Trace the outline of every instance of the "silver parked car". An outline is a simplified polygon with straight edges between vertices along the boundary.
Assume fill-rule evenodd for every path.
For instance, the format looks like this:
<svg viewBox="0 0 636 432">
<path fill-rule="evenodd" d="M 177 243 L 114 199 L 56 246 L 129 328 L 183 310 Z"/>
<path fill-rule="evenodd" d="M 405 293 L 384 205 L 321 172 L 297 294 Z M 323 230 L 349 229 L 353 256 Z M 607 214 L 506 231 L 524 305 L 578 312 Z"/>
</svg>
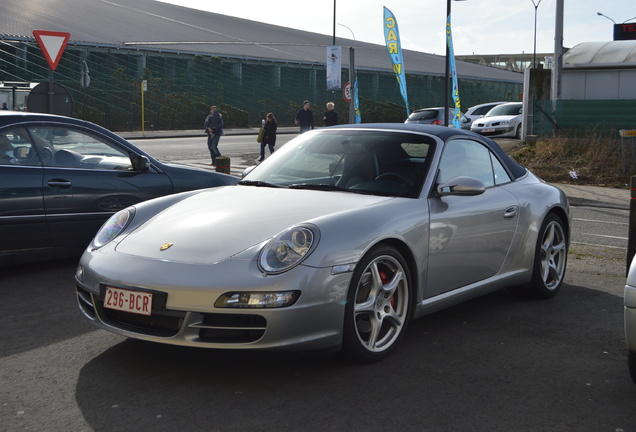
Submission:
<svg viewBox="0 0 636 432">
<path fill-rule="evenodd" d="M 633 382 L 636 383 L 636 260 L 632 260 L 628 273 L 627 281 L 624 292 L 624 326 L 628 349 L 628 368 Z"/>
<path fill-rule="evenodd" d="M 513 102 L 498 105 L 490 110 L 485 116 L 473 122 L 470 128 L 471 131 L 485 136 L 494 137 L 513 137 L 520 138 L 522 129 L 522 102 Z"/>
<path fill-rule="evenodd" d="M 462 128 L 469 129 L 473 122 L 483 117 L 493 108 L 507 102 L 490 102 L 476 105 L 471 107 L 466 110 L 465 116 L 468 120 L 466 124 L 462 124 Z"/>
<path fill-rule="evenodd" d="M 171 195 L 137 204 L 117 213 L 102 227 L 81 259 L 76 273 L 77 299 L 85 317 L 99 327 L 129 337 L 169 344 L 226 349 L 340 349 L 348 358 L 364 362 L 380 360 L 392 352 L 402 338 L 410 320 L 505 287 L 523 295 L 546 298 L 557 294 L 565 275 L 571 217 L 566 196 L 511 160 L 493 140 L 453 128 L 412 124 L 364 124 L 331 127 L 301 134 L 243 177 L 239 184 Z"/>
</svg>

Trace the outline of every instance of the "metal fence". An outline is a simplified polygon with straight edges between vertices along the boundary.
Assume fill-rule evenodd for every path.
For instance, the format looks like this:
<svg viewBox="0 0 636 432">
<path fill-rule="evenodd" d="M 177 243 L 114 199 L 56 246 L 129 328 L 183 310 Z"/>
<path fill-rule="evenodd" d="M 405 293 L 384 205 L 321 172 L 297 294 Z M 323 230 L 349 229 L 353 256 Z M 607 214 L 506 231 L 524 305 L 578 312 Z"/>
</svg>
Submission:
<svg viewBox="0 0 636 432">
<path fill-rule="evenodd" d="M 549 136 L 561 131 L 593 132 L 609 136 L 618 139 L 620 129 L 636 129 L 636 100 L 558 100 L 554 108 L 552 101 L 534 101 L 533 124 L 533 135 Z"/>
<path fill-rule="evenodd" d="M 141 81 L 147 80 L 147 90 L 144 94 L 144 129 L 184 129 L 201 128 L 210 104 L 219 105 L 229 127 L 257 126 L 267 112 L 274 112 L 281 125 L 291 125 L 296 111 L 305 99 L 311 100 L 314 112 L 323 112 L 326 102 L 334 100 L 341 119 L 348 119 L 348 106 L 339 92 L 325 91 L 326 73 L 325 64 L 279 62 L 266 60 L 219 57 L 147 50 L 114 46 L 109 46 L 69 44 L 54 74 L 55 81 L 68 89 L 74 100 L 73 116 L 94 122 L 116 131 L 141 130 Z M 357 70 L 362 122 L 391 121 L 404 121 L 406 113 L 397 82 L 392 72 Z M 0 81 L 9 82 L 37 83 L 49 80 L 49 68 L 35 40 L 6 40 L 0 40 Z M 521 83 L 504 82 L 459 78 L 459 85 L 462 107 L 469 107 L 480 103 L 500 100 L 517 101 L 522 90 Z M 406 74 L 411 109 L 444 105 L 444 76 Z M 90 84 L 87 88 L 81 85 L 83 64 L 88 65 Z M 347 82 L 348 71 L 343 69 L 342 81 Z M 11 90 L 0 86 L 0 92 Z"/>
</svg>

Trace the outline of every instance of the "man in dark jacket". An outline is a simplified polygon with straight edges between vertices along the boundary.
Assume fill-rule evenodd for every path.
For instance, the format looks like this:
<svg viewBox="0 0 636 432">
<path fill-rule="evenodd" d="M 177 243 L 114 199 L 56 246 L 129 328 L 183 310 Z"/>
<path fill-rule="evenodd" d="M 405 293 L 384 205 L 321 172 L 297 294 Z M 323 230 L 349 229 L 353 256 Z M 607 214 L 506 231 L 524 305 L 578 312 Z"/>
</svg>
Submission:
<svg viewBox="0 0 636 432">
<path fill-rule="evenodd" d="M 209 149 L 212 161 L 211 165 L 216 167 L 216 158 L 222 155 L 218 149 L 218 145 L 220 138 L 223 133 L 223 120 L 217 106 L 212 106 L 209 114 L 206 118 L 204 124 L 208 138 L 207 144 Z"/>
<path fill-rule="evenodd" d="M 307 100 L 305 100 L 302 108 L 298 110 L 295 119 L 295 124 L 300 126 L 300 134 L 310 130 L 314 128 L 314 117 L 313 113 L 310 109 L 310 102 Z"/>
</svg>

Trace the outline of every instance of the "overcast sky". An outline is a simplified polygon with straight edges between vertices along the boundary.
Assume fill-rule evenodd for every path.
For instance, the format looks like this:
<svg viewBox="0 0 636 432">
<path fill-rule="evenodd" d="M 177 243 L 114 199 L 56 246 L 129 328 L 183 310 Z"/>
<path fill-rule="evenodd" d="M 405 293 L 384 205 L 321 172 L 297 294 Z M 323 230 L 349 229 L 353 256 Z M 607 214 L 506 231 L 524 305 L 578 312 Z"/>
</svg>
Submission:
<svg viewBox="0 0 636 432">
<path fill-rule="evenodd" d="M 452 2 L 452 17 L 453 41 L 456 55 L 530 53 L 534 52 L 534 24 L 536 3 L 537 20 L 536 53 L 549 53 L 554 51 L 556 0 L 466 0 Z M 336 0 L 336 23 L 346 26 L 336 25 L 336 37 L 352 38 L 352 31 L 356 40 L 383 44 L 383 6 L 389 8 L 395 16 L 398 23 L 402 48 L 443 55 L 445 49 L 444 40 L 446 1 L 439 0 Z M 334 2 L 327 0 L 321 2 L 297 0 L 277 0 L 269 1 L 241 0 L 210 1 L 206 0 L 159 0 L 173 4 L 333 36 Z M 610 19 L 596 15 L 599 11 L 619 24 L 636 17 L 636 2 L 632 0 L 564 0 L 564 47 L 572 47 L 581 42 L 612 40 L 613 24 Z"/>
</svg>

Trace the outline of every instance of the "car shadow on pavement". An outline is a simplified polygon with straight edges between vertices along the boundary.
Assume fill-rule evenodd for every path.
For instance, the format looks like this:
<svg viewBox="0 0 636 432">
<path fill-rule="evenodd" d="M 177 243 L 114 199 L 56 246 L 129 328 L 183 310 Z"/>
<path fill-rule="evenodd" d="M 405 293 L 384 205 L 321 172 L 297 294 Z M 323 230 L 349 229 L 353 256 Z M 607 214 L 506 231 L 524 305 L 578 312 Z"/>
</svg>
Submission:
<svg viewBox="0 0 636 432">
<path fill-rule="evenodd" d="M 271 353 L 244 351 L 222 351 L 179 347 L 124 339 L 84 365 L 77 381 L 76 400 L 87 423 L 95 430 L 124 431 L 132 430 L 245 431 L 344 431 L 418 430 L 437 431 L 460 430 L 482 431 L 505 430 L 598 431 L 603 426 L 627 430 L 636 423 L 636 393 L 628 376 L 622 326 L 622 299 L 612 294 L 566 284 L 556 298 L 542 301 L 519 299 L 504 290 L 445 310 L 411 323 L 402 346 L 394 355 L 378 363 L 366 365 L 348 363 L 335 357 L 305 353 Z"/>
</svg>

